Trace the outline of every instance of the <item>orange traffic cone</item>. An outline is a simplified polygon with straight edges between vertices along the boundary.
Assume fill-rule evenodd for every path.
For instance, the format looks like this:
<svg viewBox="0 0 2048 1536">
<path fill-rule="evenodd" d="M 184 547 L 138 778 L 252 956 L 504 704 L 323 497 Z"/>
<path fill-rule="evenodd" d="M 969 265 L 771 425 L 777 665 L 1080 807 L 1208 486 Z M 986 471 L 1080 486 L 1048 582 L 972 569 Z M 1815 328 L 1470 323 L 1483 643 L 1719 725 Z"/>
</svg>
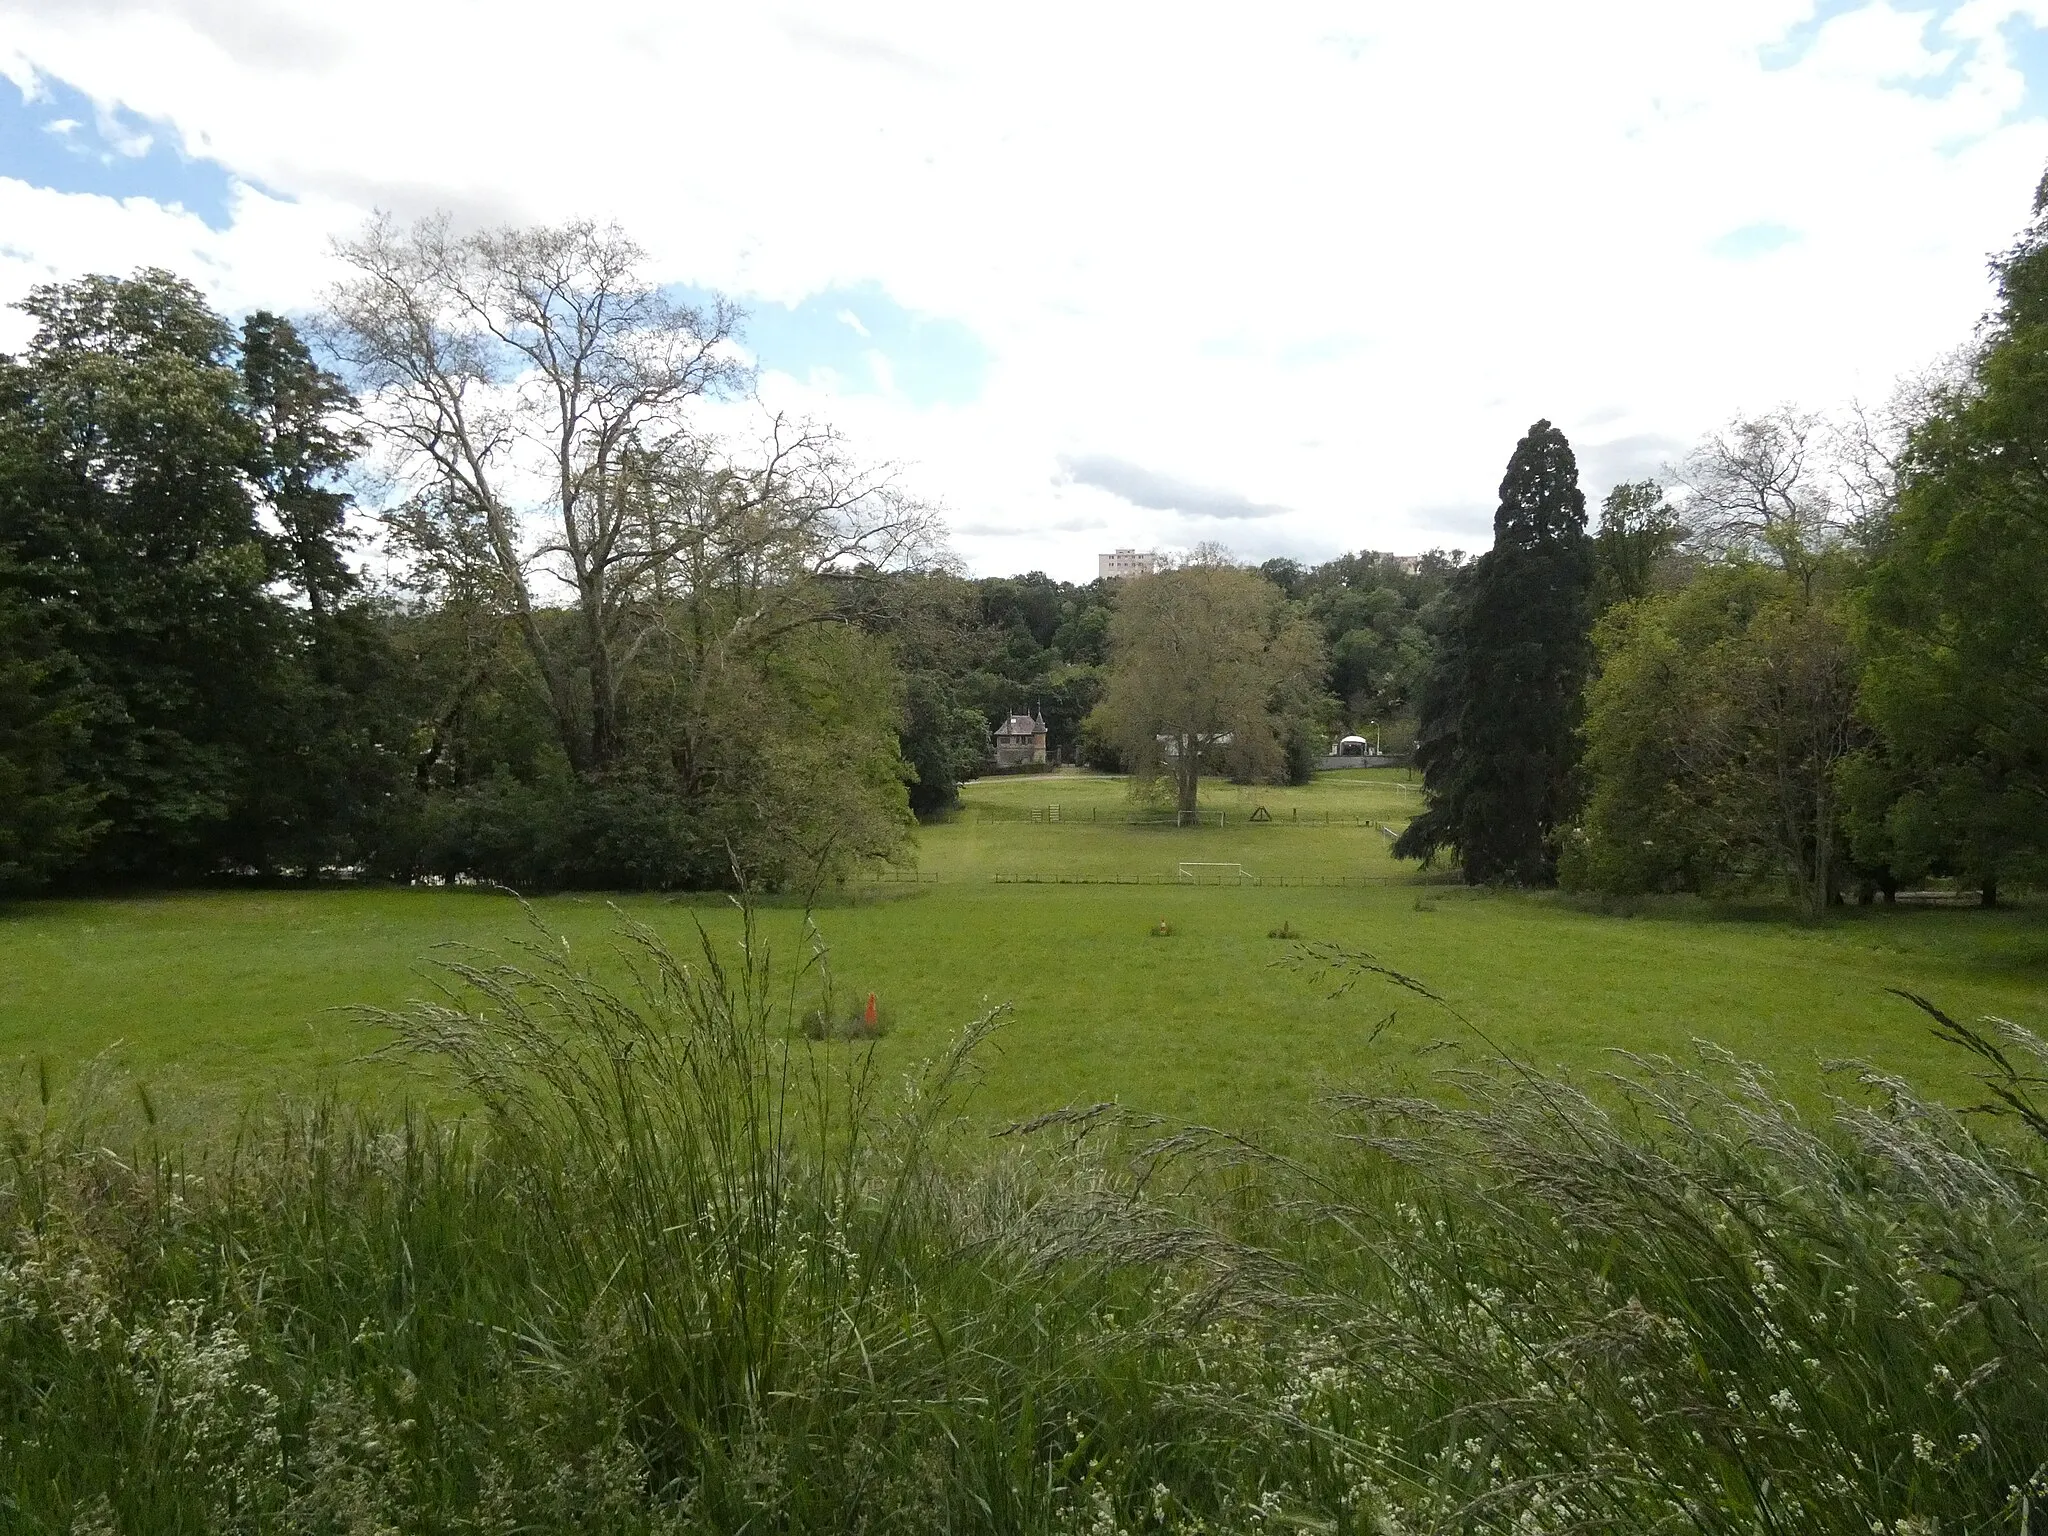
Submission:
<svg viewBox="0 0 2048 1536">
<path fill-rule="evenodd" d="M 863 1024 L 870 1029 L 874 1028 L 877 1022 L 877 1003 L 876 996 L 872 991 L 868 996 L 863 1016 Z"/>
</svg>

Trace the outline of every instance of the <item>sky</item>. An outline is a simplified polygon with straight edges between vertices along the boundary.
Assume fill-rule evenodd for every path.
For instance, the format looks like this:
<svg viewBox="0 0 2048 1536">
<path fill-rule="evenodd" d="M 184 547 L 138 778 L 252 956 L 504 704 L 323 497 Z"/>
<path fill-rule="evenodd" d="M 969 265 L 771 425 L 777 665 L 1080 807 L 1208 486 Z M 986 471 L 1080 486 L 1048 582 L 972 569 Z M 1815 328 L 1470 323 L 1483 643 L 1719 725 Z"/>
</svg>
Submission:
<svg viewBox="0 0 2048 1536">
<path fill-rule="evenodd" d="M 349 0 L 0 0 L 0 303 L 53 279 L 160 264 L 193 279 L 224 310 L 312 311 L 336 274 L 330 245 L 380 209 L 404 219 L 444 210 L 462 226 L 615 219 L 643 245 L 659 281 L 740 301 L 763 404 L 825 419 L 944 512 L 969 570 L 1092 579 L 1098 551 L 1222 543 L 1246 559 L 1487 546 L 1497 483 L 1517 437 L 1540 416 L 1567 431 L 1589 496 L 1659 469 L 1736 413 L 1870 401 L 1966 340 L 1991 298 L 1986 258 L 2013 240 L 2048 158 L 2048 0 L 1621 0 L 1225 5 L 704 4 L 694 0 Z M 3 312 L 0 350 L 26 338 L 22 316 Z"/>
</svg>

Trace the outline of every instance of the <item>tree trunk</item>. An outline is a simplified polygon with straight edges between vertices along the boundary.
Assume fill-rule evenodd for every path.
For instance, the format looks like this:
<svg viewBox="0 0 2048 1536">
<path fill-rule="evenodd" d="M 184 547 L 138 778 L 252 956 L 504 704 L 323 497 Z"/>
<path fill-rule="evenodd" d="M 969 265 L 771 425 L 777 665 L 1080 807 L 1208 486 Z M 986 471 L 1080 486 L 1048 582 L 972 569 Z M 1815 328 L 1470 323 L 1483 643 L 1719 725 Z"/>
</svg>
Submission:
<svg viewBox="0 0 2048 1536">
<path fill-rule="evenodd" d="M 514 587 L 514 620 L 525 648 L 535 664 L 557 734 L 573 773 L 581 779 L 588 766 L 588 743 L 574 691 L 542 632 L 522 578 Z M 507 565 L 508 572 L 515 572 L 517 568 Z"/>
<path fill-rule="evenodd" d="M 621 733 L 618 706 L 618 678 L 612 664 L 612 656 L 605 631 L 602 590 L 587 585 L 581 596 L 582 615 L 590 683 L 590 727 L 587 771 L 592 774 L 601 773 L 617 755 Z"/>
<path fill-rule="evenodd" d="M 1175 765 L 1178 819 L 1183 824 L 1198 816 L 1198 791 L 1200 770 L 1199 753 L 1192 738 L 1183 736 L 1178 739 Z"/>
<path fill-rule="evenodd" d="M 414 770 L 415 787 L 424 794 L 431 786 L 433 771 L 460 721 L 473 694 L 488 678 L 487 668 L 478 668 L 458 687 L 449 703 L 432 721 L 430 741 L 426 750 L 416 758 Z"/>
</svg>

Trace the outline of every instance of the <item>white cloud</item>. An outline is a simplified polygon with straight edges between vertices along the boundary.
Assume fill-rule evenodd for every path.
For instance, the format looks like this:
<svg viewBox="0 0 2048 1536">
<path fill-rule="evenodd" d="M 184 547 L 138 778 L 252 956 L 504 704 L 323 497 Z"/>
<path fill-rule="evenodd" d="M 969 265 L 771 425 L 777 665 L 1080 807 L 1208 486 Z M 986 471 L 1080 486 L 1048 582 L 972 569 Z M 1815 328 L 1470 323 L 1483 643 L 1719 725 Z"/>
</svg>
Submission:
<svg viewBox="0 0 2048 1536">
<path fill-rule="evenodd" d="M 1231 525 L 1243 554 L 1476 543 L 1513 440 L 1538 415 L 1556 419 L 1583 447 L 1591 496 L 1739 409 L 1869 395 L 1964 337 L 1989 298 L 1983 257 L 2012 238 L 2048 150 L 2048 123 L 2014 117 L 2028 95 L 2001 27 L 2026 6 L 1973 0 L 1946 15 L 1876 3 L 1813 26 L 1803 0 L 1386 7 L 1041 6 L 1024 13 L 930 4 L 680 8 L 661 0 L 588 4 L 567 27 L 554 7 L 359 0 L 344 13 L 308 0 L 0 0 L 0 72 L 20 81 L 24 63 L 153 121 L 289 202 L 246 191 L 226 233 L 141 202 L 60 196 L 0 180 L 0 297 L 48 276 L 158 262 L 193 275 L 223 304 L 306 305 L 326 278 L 326 240 L 376 206 L 469 219 L 618 218 L 655 252 L 664 276 L 781 301 L 876 282 L 908 310 L 964 322 L 990 354 L 979 397 L 920 407 L 894 386 L 904 359 L 878 351 L 871 382 L 769 377 L 771 398 L 826 415 L 954 512 L 960 549 L 977 568 L 1091 576 L 1097 546 L 1186 542 L 1187 518 L 1060 474 L 1061 462 L 1116 462 L 1183 490 L 1215 486 L 1272 515 Z"/>
<path fill-rule="evenodd" d="M 1062 455 L 1058 464 L 1063 475 L 1075 484 L 1098 487 L 1137 508 L 1178 513 L 1185 517 L 1233 521 L 1270 518 L 1288 511 L 1281 505 L 1255 502 L 1235 490 L 1192 484 L 1109 455 Z"/>
</svg>

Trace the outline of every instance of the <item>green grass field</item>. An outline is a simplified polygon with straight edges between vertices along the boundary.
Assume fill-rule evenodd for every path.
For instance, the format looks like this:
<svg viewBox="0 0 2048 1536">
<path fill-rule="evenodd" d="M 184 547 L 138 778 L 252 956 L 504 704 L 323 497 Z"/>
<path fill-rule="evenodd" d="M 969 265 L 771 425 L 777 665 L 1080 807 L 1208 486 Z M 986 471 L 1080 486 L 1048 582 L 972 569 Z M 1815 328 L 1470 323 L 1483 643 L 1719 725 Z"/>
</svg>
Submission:
<svg viewBox="0 0 2048 1536">
<path fill-rule="evenodd" d="M 1348 771 L 1328 774 L 1306 788 L 1212 786 L 1203 798 L 1204 826 L 1127 825 L 1133 809 L 1124 780 L 1074 773 L 987 780 L 966 787 L 961 811 L 948 824 L 924 829 L 915 859 L 918 875 L 941 882 L 1065 879 L 1174 881 L 1181 861 L 1239 865 L 1251 876 L 1275 881 L 1408 879 L 1413 869 L 1387 858 L 1381 824 L 1403 825 L 1414 812 L 1418 792 L 1397 772 Z M 1214 868 L 1197 873 L 1203 881 L 1236 880 L 1229 871 Z M 1036 812 L 1038 822 L 1019 822 L 1010 818 Z M 1252 820 L 1261 809 L 1270 820 Z"/>
<path fill-rule="evenodd" d="M 1995 1013 L 2048 1032 L 2048 910 L 1853 909 L 1820 926 L 1799 926 L 1782 909 L 1658 901 L 1627 917 L 1604 915 L 1555 896 L 1483 893 L 1424 879 L 1388 858 L 1376 821 L 1404 818 L 1414 799 L 1398 775 L 1351 772 L 1296 790 L 1217 790 L 1204 803 L 1225 821 L 1199 830 L 1125 826 L 1120 782 L 1070 774 L 975 784 L 955 821 L 921 831 L 915 869 L 930 885 L 885 885 L 816 913 L 841 996 L 880 994 L 894 1018 L 883 1061 L 906 1066 L 931 1053 L 984 1006 L 1012 1006 L 977 1104 L 991 1121 L 1071 1103 L 1115 1099 L 1168 1116 L 1241 1126 L 1285 1126 L 1319 1090 L 1342 1082 L 1411 1078 L 1486 1055 L 1482 1039 L 1439 1007 L 1376 979 L 1335 997 L 1331 979 L 1290 966 L 1295 947 L 1266 935 L 1284 921 L 1307 937 L 1360 949 L 1431 986 L 1499 1044 L 1542 1064 L 1597 1071 L 1615 1049 L 1681 1053 L 1698 1037 L 1772 1064 L 1802 1098 L 1818 1091 L 1820 1061 L 1859 1056 L 1959 1097 L 1970 1092 L 1960 1062 L 1887 987 L 1922 992 L 1960 1015 Z M 60 1078 L 101 1053 L 153 1086 L 155 1100 L 209 1113 L 243 1097 L 331 1080 L 383 1094 L 397 1091 L 396 1068 L 360 1061 L 380 1035 L 342 1010 L 427 996 L 446 944 L 502 949 L 531 933 L 513 901 L 476 891 L 349 889 L 234 891 L 18 904 L 0 911 L 0 1059 L 31 1078 L 40 1059 Z M 677 943 L 693 943 L 696 922 L 729 939 L 738 917 L 723 900 L 566 896 L 536 901 L 535 912 L 580 955 L 608 965 L 621 911 Z M 1174 885 L 1181 861 L 1238 864 L 1260 880 L 1347 880 L 1349 885 Z M 763 930 L 784 957 L 802 955 L 801 913 L 780 905 L 763 913 Z M 1061 820 L 988 819 L 1057 803 Z M 1264 804 L 1273 822 L 1239 821 Z"/>
</svg>

